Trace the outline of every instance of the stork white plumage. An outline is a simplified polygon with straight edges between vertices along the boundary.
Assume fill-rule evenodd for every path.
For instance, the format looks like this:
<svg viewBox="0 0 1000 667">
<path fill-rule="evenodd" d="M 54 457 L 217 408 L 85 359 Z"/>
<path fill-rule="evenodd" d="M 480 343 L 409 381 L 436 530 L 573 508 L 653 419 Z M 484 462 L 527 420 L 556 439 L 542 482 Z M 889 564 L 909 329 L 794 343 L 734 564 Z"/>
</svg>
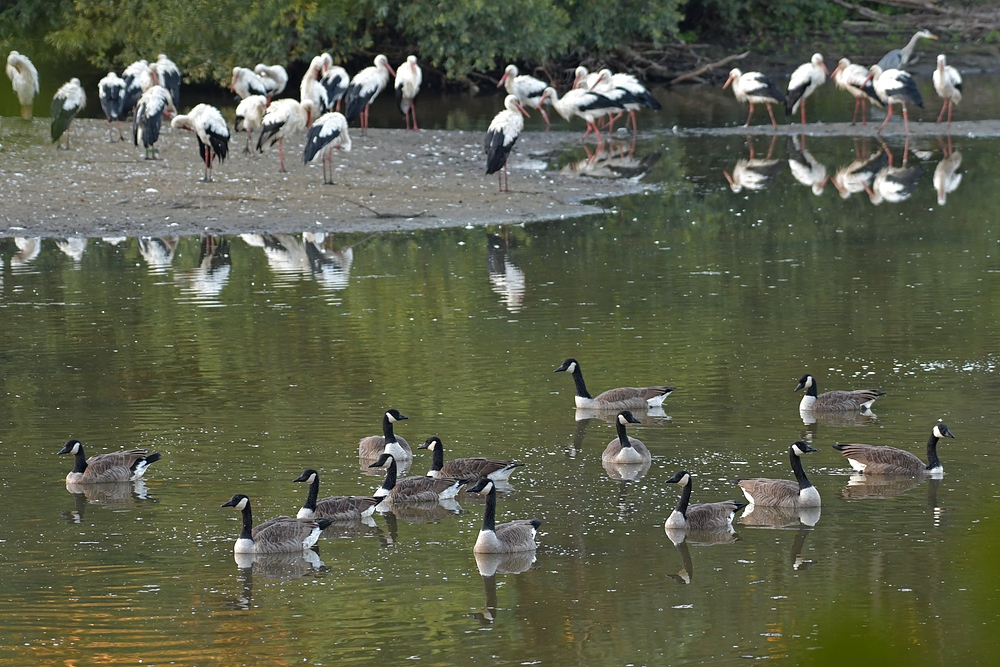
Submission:
<svg viewBox="0 0 1000 667">
<path fill-rule="evenodd" d="M 869 156 L 856 159 L 847 165 L 838 169 L 832 181 L 842 199 L 847 199 L 853 194 L 865 191 L 869 188 L 876 174 L 888 165 L 888 155 L 884 150 L 880 150 Z"/>
<path fill-rule="evenodd" d="M 287 85 L 289 77 L 285 68 L 280 65 L 268 65 L 260 63 L 255 66 L 254 71 L 268 90 L 267 97 L 268 100 L 283 92 Z"/>
<path fill-rule="evenodd" d="M 162 86 L 156 84 L 143 93 L 137 105 L 133 119 L 133 140 L 135 146 L 142 145 L 145 151 L 145 159 L 156 159 L 157 150 L 154 143 L 158 142 L 163 116 L 176 114 L 176 110 L 168 90 Z"/>
<path fill-rule="evenodd" d="M 937 57 L 937 66 L 932 76 L 934 88 L 943 101 L 942 109 L 936 122 L 940 123 L 943 119 L 946 108 L 948 113 L 948 123 L 950 127 L 952 120 L 952 110 L 954 105 L 960 103 L 962 98 L 962 78 L 957 69 L 946 64 L 946 55 L 940 53 Z"/>
<path fill-rule="evenodd" d="M 263 117 L 261 130 L 257 144 L 258 151 L 263 152 L 264 145 L 268 142 L 270 147 L 278 142 L 280 173 L 287 173 L 283 163 L 283 141 L 284 137 L 299 131 L 305 130 L 310 126 L 315 105 L 311 99 L 307 99 L 300 102 L 293 99 L 286 98 L 273 101 L 268 107 Z"/>
<path fill-rule="evenodd" d="M 73 119 L 86 105 L 86 96 L 79 79 L 74 77 L 59 88 L 54 96 L 51 107 L 51 137 L 53 143 L 57 142 L 62 135 L 66 133 L 66 148 L 69 149 L 69 128 Z"/>
<path fill-rule="evenodd" d="M 590 73 L 588 69 L 585 66 L 581 65 L 575 68 L 574 75 L 574 80 L 571 89 L 581 88 L 589 90 L 598 79 L 598 73 Z"/>
<path fill-rule="evenodd" d="M 172 128 L 193 131 L 197 136 L 199 147 L 199 153 L 205 166 L 205 175 L 202 182 L 211 182 L 213 161 L 217 158 L 221 162 L 225 160 L 228 153 L 229 129 L 221 113 L 216 107 L 203 103 L 195 106 L 188 114 L 175 116 L 171 122 Z"/>
<path fill-rule="evenodd" d="M 345 68 L 333 64 L 333 58 L 327 53 L 322 54 L 324 71 L 320 83 L 326 91 L 326 104 L 316 112 L 324 113 L 335 109 L 340 111 L 341 101 L 350 85 L 350 76 Z"/>
<path fill-rule="evenodd" d="M 730 71 L 729 77 L 722 88 L 732 86 L 735 98 L 741 103 L 749 103 L 749 113 L 745 127 L 749 126 L 754 110 L 754 104 L 765 104 L 771 119 L 772 126 L 777 126 L 771 107 L 772 104 L 785 104 L 785 98 L 772 79 L 760 72 L 753 71 L 745 73 L 741 72 L 737 67 Z"/>
<path fill-rule="evenodd" d="M 320 82 L 327 67 L 326 54 L 314 56 L 300 82 L 300 100 L 311 100 L 317 113 L 322 113 L 327 105 L 327 92 Z M 332 58 L 328 61 L 332 64 Z"/>
<path fill-rule="evenodd" d="M 866 124 L 865 104 L 873 104 L 881 108 L 885 107 L 875 94 L 873 88 L 868 80 L 868 70 L 861 65 L 855 64 L 845 57 L 840 59 L 837 66 L 831 76 L 837 88 L 848 92 L 854 97 L 856 102 L 851 125 L 855 125 L 859 106 L 861 110 L 863 126 Z"/>
<path fill-rule="evenodd" d="M 933 176 L 933 183 L 937 196 L 938 205 L 942 206 L 946 204 L 947 195 L 958 188 L 962 180 L 962 175 L 959 171 L 962 161 L 962 153 L 951 149 L 951 138 L 949 134 L 949 142 L 944 153 L 944 158 L 936 166 Z"/>
<path fill-rule="evenodd" d="M 139 72 L 137 79 L 141 93 L 144 93 L 155 85 L 159 85 L 159 76 L 155 64 L 151 65 L 147 64 L 146 68 Z"/>
<path fill-rule="evenodd" d="M 254 71 L 247 68 L 239 67 L 234 67 L 230 88 L 231 91 L 236 93 L 241 100 L 251 95 L 261 95 L 268 96 L 268 88 L 261 78 Z"/>
<path fill-rule="evenodd" d="M 923 101 L 915 83 L 910 74 L 902 70 L 896 69 L 883 70 L 877 65 L 873 65 L 870 69 L 869 78 L 872 82 L 876 94 L 888 108 L 887 116 L 880 127 L 879 132 L 885 127 L 892 115 L 892 104 L 901 104 L 904 119 L 904 132 L 909 135 L 907 105 L 911 104 L 923 108 Z"/>
<path fill-rule="evenodd" d="M 785 102 L 786 108 L 786 114 L 790 115 L 795 112 L 797 108 L 801 108 L 801 123 L 806 125 L 806 99 L 825 82 L 829 73 L 821 53 L 814 53 L 809 63 L 801 65 L 793 71 L 789 81 Z"/>
<path fill-rule="evenodd" d="M 98 85 L 99 91 L 99 99 L 107 120 L 109 135 L 109 141 L 113 141 L 111 122 L 115 122 L 118 128 L 120 142 L 125 140 L 120 127 L 120 118 L 123 114 L 123 108 L 125 92 L 125 81 L 111 70 L 106 76 L 101 79 Z"/>
<path fill-rule="evenodd" d="M 318 154 L 322 156 L 324 184 L 333 184 L 332 151 L 337 149 L 349 152 L 352 146 L 346 118 L 340 112 L 328 112 L 317 119 L 308 131 L 304 150 L 303 161 L 307 164 L 315 159 Z"/>
<path fill-rule="evenodd" d="M 633 132 L 637 132 L 635 112 L 644 107 L 657 112 L 662 108 L 659 102 L 639 80 L 633 75 L 625 73 L 613 73 L 608 69 L 603 69 L 598 72 L 596 82 L 591 85 L 589 89 L 606 94 L 604 90 L 612 90 L 622 91 L 621 95 L 617 97 L 608 96 L 622 103 L 628 112 L 633 128 Z"/>
<path fill-rule="evenodd" d="M 550 121 L 542 105 L 543 95 L 548 84 L 530 75 L 521 75 L 516 65 L 510 63 L 505 69 L 504 73 L 497 85 L 498 89 L 502 85 L 508 93 L 516 96 L 523 108 L 528 107 L 538 110 L 541 114 L 546 124 L 546 130 L 550 129 Z"/>
<path fill-rule="evenodd" d="M 5 70 L 6 74 L 11 81 L 12 87 L 19 100 L 20 106 L 20 115 L 23 120 L 31 120 L 32 112 L 33 98 L 39 91 L 39 80 L 37 71 L 32 62 L 25 56 L 16 51 L 11 51 L 7 58 Z"/>
<path fill-rule="evenodd" d="M 373 66 L 366 67 L 353 77 L 344 98 L 345 116 L 350 121 L 360 119 L 363 136 L 367 130 L 369 110 L 370 106 L 381 92 L 388 84 L 390 76 L 395 76 L 395 72 L 389 64 L 386 56 L 380 54 L 375 57 Z"/>
<path fill-rule="evenodd" d="M 237 105 L 235 115 L 235 128 L 236 132 L 247 131 L 247 140 L 244 153 L 250 153 L 250 146 L 253 131 L 261 128 L 263 119 L 268 103 L 267 98 L 262 95 L 252 95 L 245 98 Z"/>
<path fill-rule="evenodd" d="M 139 60 L 130 64 L 123 72 L 122 77 L 125 83 L 125 94 L 123 105 L 122 116 L 126 117 L 132 112 L 143 92 L 140 83 L 140 79 L 145 73 L 148 77 L 149 63 L 145 60 Z"/>
<path fill-rule="evenodd" d="M 157 75 L 157 83 L 167 89 L 175 106 L 179 108 L 180 102 L 180 87 L 182 80 L 181 73 L 177 65 L 164 54 L 160 53 L 157 57 L 156 63 L 151 64 Z"/>
<path fill-rule="evenodd" d="M 414 99 L 419 93 L 422 82 L 422 72 L 415 55 L 409 55 L 404 63 L 397 68 L 394 84 L 395 96 L 398 108 L 404 116 L 404 122 L 407 130 L 411 129 L 411 119 L 413 131 L 419 130 L 416 120 Z"/>
<path fill-rule="evenodd" d="M 548 99 L 556 110 L 565 120 L 569 121 L 575 116 L 581 117 L 587 123 L 587 130 L 584 135 L 585 140 L 592 130 L 597 136 L 599 146 L 604 142 L 596 125 L 596 121 L 603 116 L 623 108 L 621 104 L 609 99 L 598 92 L 581 89 L 573 89 L 567 92 L 561 98 L 553 87 L 547 87 L 543 93 L 543 100 Z"/>
<path fill-rule="evenodd" d="M 784 165 L 782 161 L 771 158 L 777 137 L 775 134 L 772 138 L 765 158 L 756 158 L 753 144 L 748 137 L 749 159 L 742 159 L 738 160 L 731 175 L 728 171 L 723 170 L 724 175 L 734 193 L 740 193 L 744 188 L 753 191 L 763 190 L 776 175 L 782 171 Z"/>
<path fill-rule="evenodd" d="M 523 128 L 523 122 L 522 115 L 527 117 L 527 113 L 521 105 L 516 95 L 511 94 L 506 96 L 504 103 L 505 108 L 496 115 L 489 126 L 485 139 L 484 148 L 487 158 L 487 167 L 486 174 L 498 173 L 501 192 L 509 192 L 509 176 L 507 172 L 507 159 Z M 503 185 L 504 177 L 506 177 L 506 186 Z"/>
<path fill-rule="evenodd" d="M 787 137 L 786 142 L 786 150 L 788 165 L 794 179 L 803 185 L 810 188 L 814 195 L 818 196 L 822 194 L 829 179 L 826 167 L 821 163 L 805 148 L 805 136 L 800 137 Z"/>
</svg>

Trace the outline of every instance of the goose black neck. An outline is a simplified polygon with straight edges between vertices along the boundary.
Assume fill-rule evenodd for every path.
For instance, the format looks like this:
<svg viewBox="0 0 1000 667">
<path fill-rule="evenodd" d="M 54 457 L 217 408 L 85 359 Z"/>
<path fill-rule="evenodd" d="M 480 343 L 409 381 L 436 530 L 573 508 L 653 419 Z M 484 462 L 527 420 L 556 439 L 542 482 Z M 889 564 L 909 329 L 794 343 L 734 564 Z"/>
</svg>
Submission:
<svg viewBox="0 0 1000 667">
<path fill-rule="evenodd" d="M 487 531 L 495 532 L 496 498 L 496 489 L 493 485 L 487 499 L 486 507 L 483 522 L 482 530 Z"/>
<path fill-rule="evenodd" d="M 385 491 L 390 491 L 395 487 L 397 479 L 397 466 L 394 458 L 390 458 L 390 461 L 382 487 Z"/>
<path fill-rule="evenodd" d="M 792 452 L 790 455 L 791 461 L 791 466 L 801 491 L 814 485 L 812 485 L 807 478 L 801 461 L 801 457 Z"/>
<path fill-rule="evenodd" d="M 618 437 L 623 448 L 628 448 L 633 447 L 626 433 L 626 426 L 622 423 L 620 418 L 616 417 L 616 426 Z"/>
<path fill-rule="evenodd" d="M 388 413 L 383 416 L 383 433 L 386 444 L 396 442 L 393 429 L 393 423 L 390 419 Z"/>
<path fill-rule="evenodd" d="M 252 528 L 253 523 L 251 506 L 248 501 L 246 505 L 241 511 L 242 515 L 242 529 L 240 535 L 240 539 L 253 539 Z"/>
<path fill-rule="evenodd" d="M 314 474 L 314 480 L 310 483 L 309 488 L 308 496 L 304 507 L 314 512 L 315 512 L 317 505 L 319 482 L 318 475 Z"/>
<path fill-rule="evenodd" d="M 593 398 L 587 390 L 579 363 L 577 363 L 572 374 L 574 380 L 576 391 L 576 395 L 582 398 Z"/>
<path fill-rule="evenodd" d="M 938 457 L 936 449 L 939 439 L 932 433 L 927 443 L 926 449 L 928 462 L 925 469 L 930 470 L 941 466 L 941 463 Z"/>
<path fill-rule="evenodd" d="M 86 457 L 84 453 L 82 444 L 74 456 L 74 467 L 72 472 L 81 474 L 85 472 L 88 466 Z"/>
<path fill-rule="evenodd" d="M 680 514 L 686 518 L 686 514 L 688 507 L 692 491 L 692 481 L 689 479 L 688 483 L 683 487 L 681 497 L 676 509 Z"/>
<path fill-rule="evenodd" d="M 444 463 L 444 457 L 443 446 L 440 442 L 436 443 L 432 453 L 432 463 L 431 470 L 440 472 L 442 470 Z"/>
<path fill-rule="evenodd" d="M 806 391 L 806 395 L 814 397 L 818 396 L 817 384 L 814 378 L 811 384 Z"/>
</svg>

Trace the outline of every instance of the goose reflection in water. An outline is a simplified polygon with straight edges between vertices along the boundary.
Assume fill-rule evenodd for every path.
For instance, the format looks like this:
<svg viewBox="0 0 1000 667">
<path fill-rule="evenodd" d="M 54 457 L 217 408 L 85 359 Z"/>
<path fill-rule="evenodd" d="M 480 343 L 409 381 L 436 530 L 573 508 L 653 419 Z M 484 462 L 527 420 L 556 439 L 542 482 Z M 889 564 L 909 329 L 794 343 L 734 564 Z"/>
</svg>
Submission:
<svg viewBox="0 0 1000 667">
<path fill-rule="evenodd" d="M 216 299 L 229 281 L 232 266 L 229 243 L 225 238 L 217 238 L 210 236 L 201 238 L 199 265 L 193 269 L 177 274 L 178 281 L 187 284 L 186 290 L 203 299 Z"/>
<path fill-rule="evenodd" d="M 812 410 L 800 410 L 799 413 L 804 425 L 809 426 L 820 424 L 836 427 L 849 427 L 868 426 L 878 423 L 878 416 L 868 408 L 863 412 L 853 412 L 849 411 L 839 412 L 816 412 Z"/>
<path fill-rule="evenodd" d="M 88 242 L 88 238 L 74 237 L 67 238 L 56 238 L 56 244 L 60 251 L 72 259 L 75 264 L 79 264 L 86 249 Z"/>
<path fill-rule="evenodd" d="M 782 507 L 760 507 L 753 505 L 748 505 L 739 520 L 741 524 L 750 527 L 780 529 L 798 528 L 791 550 L 791 561 L 793 569 L 797 570 L 810 568 L 815 562 L 802 556 L 806 538 L 820 519 L 821 507 L 786 508 Z"/>
<path fill-rule="evenodd" d="M 855 154 L 860 156 L 847 165 L 838 169 L 831 181 L 843 200 L 854 194 L 866 191 L 870 188 L 876 174 L 888 165 L 889 155 L 882 149 L 868 156 L 866 146 L 868 140 L 864 139 L 860 152 L 855 142 Z"/>
<path fill-rule="evenodd" d="M 486 605 L 484 611 L 473 614 L 482 624 L 487 625 L 495 622 L 498 608 L 496 578 L 496 574 L 519 574 L 531 569 L 536 561 L 535 551 L 525 551 L 506 554 L 492 554 L 474 553 L 477 567 L 483 581 Z"/>
<path fill-rule="evenodd" d="M 466 512 L 454 498 L 446 498 L 436 502 L 416 503 L 401 503 L 393 504 L 384 501 L 377 506 L 377 511 L 385 516 L 391 513 L 395 518 L 410 523 L 421 524 L 437 522 L 456 515 Z"/>
<path fill-rule="evenodd" d="M 511 312 L 518 312 L 522 309 L 526 288 L 525 276 L 522 270 L 513 264 L 508 254 L 508 241 L 504 238 L 491 234 L 487 234 L 487 268 L 492 290 L 501 297 L 506 308 Z"/>
<path fill-rule="evenodd" d="M 311 548 L 301 552 L 260 554 L 238 553 L 234 554 L 236 563 L 239 569 L 242 586 L 241 596 L 229 601 L 227 606 L 241 610 L 249 610 L 252 604 L 254 575 L 271 580 L 282 580 L 299 578 L 329 571 L 320 558 L 319 553 Z"/>
<path fill-rule="evenodd" d="M 66 490 L 75 497 L 75 508 L 62 514 L 71 523 L 81 523 L 89 504 L 98 505 L 116 511 L 129 508 L 149 499 L 147 483 L 142 477 L 131 482 L 108 483 L 98 484 L 86 484 L 66 483 Z"/>
<path fill-rule="evenodd" d="M 902 166 L 898 167 L 893 166 L 893 156 L 888 147 L 883 144 L 883 149 L 888 157 L 888 164 L 875 175 L 871 185 L 867 190 L 871 203 L 877 206 L 884 202 L 899 203 L 909 199 L 916 189 L 923 170 L 922 166 L 908 167 L 908 144 L 904 145 L 902 161 Z"/>
<path fill-rule="evenodd" d="M 817 161 L 806 148 L 805 141 L 805 134 L 800 137 L 787 137 L 786 142 L 786 150 L 789 168 L 794 179 L 801 184 L 811 189 L 814 195 L 818 196 L 822 194 L 829 179 L 826 167 Z"/>
<path fill-rule="evenodd" d="M 141 237 L 137 240 L 140 254 L 146 262 L 151 274 L 163 274 L 170 268 L 178 245 L 177 239 L 171 238 Z"/>
<path fill-rule="evenodd" d="M 11 257 L 11 265 L 12 271 L 17 271 L 26 267 L 26 265 L 36 259 L 40 253 L 41 247 L 41 238 L 35 237 L 26 238 L 22 237 L 15 237 L 14 242 L 19 251 Z"/>
<path fill-rule="evenodd" d="M 962 162 L 962 155 L 960 151 L 954 151 L 952 147 L 952 139 L 949 134 L 946 144 L 939 136 L 939 142 L 942 146 L 944 158 L 936 166 L 933 177 L 933 183 L 937 196 L 938 205 L 945 206 L 947 195 L 955 191 L 961 183 L 963 175 L 959 172 Z"/>
<path fill-rule="evenodd" d="M 748 135 L 746 139 L 750 155 L 749 159 L 739 159 L 730 174 L 727 170 L 722 171 L 733 193 L 739 193 L 745 188 L 752 191 L 758 191 L 763 189 L 784 169 L 784 161 L 772 159 L 772 155 L 778 135 L 774 135 L 765 158 L 756 158 L 752 139 Z"/>
<path fill-rule="evenodd" d="M 841 496 L 848 499 L 887 499 L 902 495 L 926 482 L 928 486 L 928 506 L 937 512 L 940 508 L 938 502 L 938 493 L 942 480 L 921 475 L 912 477 L 866 475 L 862 474 L 851 474 L 847 484 L 841 491 Z"/>
</svg>

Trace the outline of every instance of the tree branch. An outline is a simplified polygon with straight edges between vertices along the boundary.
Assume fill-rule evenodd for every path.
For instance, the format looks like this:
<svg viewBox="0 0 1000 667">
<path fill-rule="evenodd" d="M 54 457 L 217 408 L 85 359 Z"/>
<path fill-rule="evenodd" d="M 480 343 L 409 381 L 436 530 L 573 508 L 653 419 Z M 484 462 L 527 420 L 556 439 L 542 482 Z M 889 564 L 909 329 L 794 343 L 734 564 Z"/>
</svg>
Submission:
<svg viewBox="0 0 1000 667">
<path fill-rule="evenodd" d="M 671 86 L 683 81 L 696 78 L 703 74 L 715 69 L 726 65 L 737 60 L 741 60 L 749 55 L 751 51 L 747 51 L 740 54 L 731 55 L 718 61 L 713 62 L 681 74 L 673 79 L 669 82 Z"/>
</svg>

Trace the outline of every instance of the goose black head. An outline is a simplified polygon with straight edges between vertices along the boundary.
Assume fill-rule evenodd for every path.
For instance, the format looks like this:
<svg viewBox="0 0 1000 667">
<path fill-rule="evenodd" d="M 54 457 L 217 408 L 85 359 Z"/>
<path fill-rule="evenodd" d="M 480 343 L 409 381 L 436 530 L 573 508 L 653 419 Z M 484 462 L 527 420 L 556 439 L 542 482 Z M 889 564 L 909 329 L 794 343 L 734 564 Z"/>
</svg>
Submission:
<svg viewBox="0 0 1000 667">
<path fill-rule="evenodd" d="M 311 484 L 318 475 L 317 471 L 312 469 L 306 469 L 299 477 L 293 480 L 293 482 L 306 482 Z"/>
<path fill-rule="evenodd" d="M 370 468 L 382 467 L 386 467 L 389 463 L 389 462 L 394 461 L 394 457 L 390 454 L 386 453 L 383 453 L 376 462 L 373 463 L 368 466 Z"/>
<path fill-rule="evenodd" d="M 493 481 L 485 477 L 478 479 L 475 485 L 467 489 L 467 492 L 472 493 L 479 493 L 482 495 L 488 495 L 493 489 L 495 485 Z"/>
<path fill-rule="evenodd" d="M 690 483 L 691 475 L 686 471 L 679 471 L 671 478 L 665 481 L 668 483 L 676 483 L 683 487 L 688 485 Z"/>
<path fill-rule="evenodd" d="M 69 439 L 65 444 L 61 450 L 56 454 L 61 455 L 73 453 L 75 456 L 82 447 L 82 443 L 75 439 Z"/>
<path fill-rule="evenodd" d="M 394 409 L 390 409 L 386 411 L 385 415 L 389 420 L 391 422 L 395 422 L 401 420 L 406 420 L 409 418 L 401 414 L 398 410 Z"/>
<path fill-rule="evenodd" d="M 223 507 L 234 507 L 242 511 L 244 509 L 249 505 L 249 498 L 243 494 L 236 494 L 228 501 L 220 506 Z"/>
<path fill-rule="evenodd" d="M 815 381 L 813 377 L 809 374 L 803 374 L 799 380 L 799 382 L 794 391 L 798 391 L 804 388 L 808 389 L 813 385 Z"/>
<path fill-rule="evenodd" d="M 803 441 L 797 441 L 791 444 L 791 449 L 792 453 L 798 456 L 808 452 L 814 452 L 818 450 Z"/>
<path fill-rule="evenodd" d="M 946 437 L 951 438 L 955 438 L 955 437 L 944 423 L 939 423 L 934 426 L 933 431 L 934 436 L 938 438 Z"/>
<path fill-rule="evenodd" d="M 442 445 L 441 439 L 437 436 L 431 436 L 422 444 L 418 446 L 418 449 L 427 449 L 433 451 L 438 447 Z"/>
<path fill-rule="evenodd" d="M 618 418 L 618 422 L 623 425 L 627 423 L 642 423 L 639 419 L 635 418 L 631 411 L 626 410 L 619 413 Z"/>
<path fill-rule="evenodd" d="M 579 364 L 576 359 L 571 358 L 567 358 L 559 367 L 554 370 L 554 372 L 568 372 L 573 373 L 577 368 Z"/>
</svg>

